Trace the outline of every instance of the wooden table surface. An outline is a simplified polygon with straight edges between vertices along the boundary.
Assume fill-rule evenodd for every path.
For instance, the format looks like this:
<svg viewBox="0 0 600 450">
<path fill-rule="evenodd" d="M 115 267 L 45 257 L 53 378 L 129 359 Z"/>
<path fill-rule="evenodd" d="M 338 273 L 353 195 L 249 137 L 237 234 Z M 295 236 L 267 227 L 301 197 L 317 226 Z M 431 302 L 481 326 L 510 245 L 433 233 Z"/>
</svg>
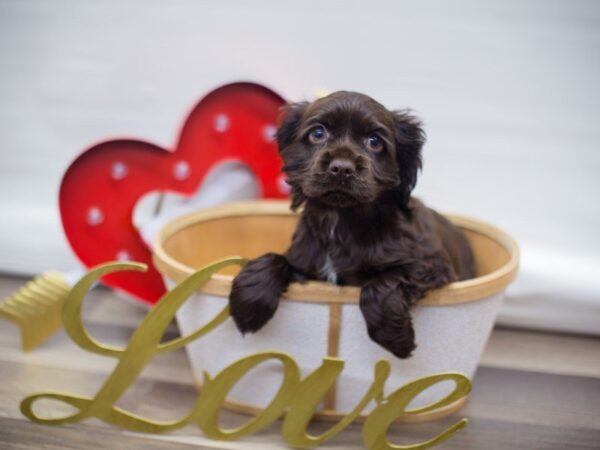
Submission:
<svg viewBox="0 0 600 450">
<path fill-rule="evenodd" d="M 600 340 L 595 338 L 502 329 L 495 329 L 489 342 L 474 381 L 474 389 L 467 407 L 450 418 L 427 424 L 394 426 L 389 436 L 393 442 L 405 444 L 427 440 L 463 416 L 470 420 L 469 426 L 438 447 L 442 449 L 475 449 L 479 450 L 510 449 L 600 449 Z M 169 434 L 155 435 L 131 433 L 106 425 L 95 419 L 64 426 L 50 426 L 31 423 L 20 414 L 19 402 L 30 394 L 54 390 L 93 396 L 114 366 L 116 360 L 85 352 L 79 348 L 61 331 L 31 353 L 20 351 L 20 337 L 17 327 L 0 320 L 0 449 L 171 449 L 248 449 L 263 450 L 289 448 L 280 436 L 278 422 L 256 435 L 233 442 L 215 442 L 204 438 L 198 428 L 190 426 Z M 184 352 L 178 351 L 158 356 L 119 402 L 119 406 L 158 420 L 174 419 L 186 414 L 197 396 L 192 379 L 192 373 Z M 107 343 L 124 344 L 145 313 L 144 309 L 118 298 L 108 290 L 99 289 L 92 292 L 86 301 L 84 317 L 90 330 L 97 339 Z M 360 436 L 361 427 L 354 424 L 322 447 L 328 449 L 363 449 Z M 15 290 L 26 280 L 0 275 L 0 299 Z M 240 423 L 245 417 L 229 412 L 222 412 L 221 419 L 224 424 Z M 48 402 L 40 406 L 45 413 L 64 410 L 64 406 Z M 314 430 L 324 429 L 330 425 L 316 424 Z M 168 332 L 174 336 L 178 331 L 173 325 Z"/>
</svg>

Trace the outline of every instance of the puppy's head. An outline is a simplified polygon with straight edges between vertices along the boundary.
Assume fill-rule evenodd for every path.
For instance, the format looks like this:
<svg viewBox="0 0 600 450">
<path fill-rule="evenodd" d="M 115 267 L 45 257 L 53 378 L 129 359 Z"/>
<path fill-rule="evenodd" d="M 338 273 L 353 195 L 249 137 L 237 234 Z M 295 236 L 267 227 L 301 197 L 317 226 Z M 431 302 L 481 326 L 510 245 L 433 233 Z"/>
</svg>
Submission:
<svg viewBox="0 0 600 450">
<path fill-rule="evenodd" d="M 419 120 L 405 111 L 390 111 L 368 96 L 357 93 L 340 91 L 310 103 L 303 102 L 285 106 L 277 136 L 280 152 L 284 162 L 284 170 L 292 190 L 292 208 L 296 208 L 306 201 L 314 199 L 332 208 L 343 208 L 373 202 L 384 193 L 391 193 L 401 208 L 406 208 L 411 193 L 416 183 L 417 173 L 421 166 L 421 151 L 424 141 L 424 134 Z"/>
</svg>

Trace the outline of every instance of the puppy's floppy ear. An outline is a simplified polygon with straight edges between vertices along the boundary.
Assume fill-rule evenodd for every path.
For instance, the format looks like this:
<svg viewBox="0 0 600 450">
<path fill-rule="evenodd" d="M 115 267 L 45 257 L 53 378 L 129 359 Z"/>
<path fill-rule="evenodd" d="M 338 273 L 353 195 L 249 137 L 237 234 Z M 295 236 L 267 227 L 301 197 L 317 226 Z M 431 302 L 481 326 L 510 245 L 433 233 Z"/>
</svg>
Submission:
<svg viewBox="0 0 600 450">
<path fill-rule="evenodd" d="M 298 168 L 303 165 L 304 158 L 301 152 L 285 151 L 285 149 L 291 145 L 295 138 L 301 123 L 305 111 L 309 102 L 298 102 L 289 104 L 283 107 L 279 126 L 276 135 L 279 151 L 285 153 L 283 171 L 288 177 L 287 182 L 290 186 L 291 191 L 290 194 L 292 202 L 291 207 L 292 211 L 296 211 L 307 199 L 298 183 Z"/>
<path fill-rule="evenodd" d="M 280 123 L 276 135 L 277 142 L 280 150 L 291 144 L 299 127 L 303 115 L 308 105 L 308 102 L 298 102 L 285 105 L 281 110 Z"/>
<path fill-rule="evenodd" d="M 394 196 L 400 208 L 408 212 L 409 211 L 408 204 L 411 193 L 416 184 L 418 172 L 422 165 L 422 158 L 421 151 L 425 141 L 425 134 L 423 130 L 421 121 L 407 110 L 393 111 L 396 151 L 399 169 L 400 185 L 394 192 Z"/>
</svg>

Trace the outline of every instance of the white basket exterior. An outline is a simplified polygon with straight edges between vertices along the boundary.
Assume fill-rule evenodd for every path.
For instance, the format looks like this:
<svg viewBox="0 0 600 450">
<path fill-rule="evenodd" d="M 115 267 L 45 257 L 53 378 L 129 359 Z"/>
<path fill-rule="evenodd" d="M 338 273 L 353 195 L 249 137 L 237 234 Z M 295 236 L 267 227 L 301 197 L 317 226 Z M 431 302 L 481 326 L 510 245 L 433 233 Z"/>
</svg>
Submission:
<svg viewBox="0 0 600 450">
<path fill-rule="evenodd" d="M 505 293 L 501 292 L 483 299 L 454 305 L 434 306 L 416 306 L 413 311 L 417 348 L 410 359 L 400 360 L 370 340 L 367 334 L 363 317 L 357 304 L 343 304 L 341 317 L 339 357 L 345 360 L 345 367 L 338 380 L 335 410 L 346 414 L 356 406 L 373 381 L 374 365 L 380 359 L 389 360 L 391 372 L 385 386 L 386 393 L 390 393 L 408 382 L 420 377 L 442 372 L 460 372 L 472 379 Z M 197 380 L 201 383 L 204 371 L 214 376 L 231 363 L 252 353 L 275 350 L 289 353 L 298 364 L 304 377 L 321 365 L 323 357 L 327 355 L 327 342 L 329 322 L 329 305 L 311 302 L 282 301 L 274 318 L 256 334 L 241 335 L 230 319 L 212 332 L 187 346 L 188 355 Z M 276 361 L 268 361 L 254 369 L 241 379 L 231 391 L 228 400 L 260 408 L 268 404 L 280 387 L 282 377 L 281 364 Z M 199 293 L 192 296 L 179 310 L 176 317 L 182 334 L 190 333 L 212 319 L 227 303 L 227 298 Z M 440 399 L 454 388 L 452 382 L 433 387 L 422 393 L 411 403 L 411 407 L 423 406 Z M 171 289 L 176 283 L 166 278 L 166 285 Z M 369 405 L 363 412 L 368 413 L 375 405 Z"/>
</svg>

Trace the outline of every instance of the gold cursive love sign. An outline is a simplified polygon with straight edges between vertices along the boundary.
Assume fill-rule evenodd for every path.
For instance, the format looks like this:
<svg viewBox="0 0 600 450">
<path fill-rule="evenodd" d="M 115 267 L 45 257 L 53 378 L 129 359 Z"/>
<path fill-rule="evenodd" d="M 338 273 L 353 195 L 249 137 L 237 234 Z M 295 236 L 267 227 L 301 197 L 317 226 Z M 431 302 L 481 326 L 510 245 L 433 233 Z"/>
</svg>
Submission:
<svg viewBox="0 0 600 450">
<path fill-rule="evenodd" d="M 205 373 L 202 390 L 190 412 L 179 420 L 162 422 L 136 415 L 115 405 L 155 355 L 178 349 L 210 332 L 228 319 L 229 311 L 226 306 L 208 323 L 188 335 L 165 342 L 160 342 L 165 330 L 180 306 L 215 273 L 230 265 L 245 265 L 245 259 L 235 257 L 219 261 L 197 271 L 167 293 L 149 313 L 134 333 L 125 349 L 102 344 L 91 337 L 82 322 L 81 314 L 84 297 L 93 284 L 103 275 L 126 270 L 145 271 L 147 266 L 140 263 L 124 262 L 103 264 L 91 270 L 73 287 L 64 304 L 62 315 L 65 328 L 72 340 L 85 350 L 118 359 L 118 364 L 93 398 L 59 393 L 42 393 L 29 396 L 21 402 L 21 412 L 32 421 L 47 424 L 61 424 L 74 423 L 93 417 L 113 425 L 136 432 L 158 433 L 174 430 L 191 423 L 196 423 L 207 437 L 220 440 L 233 440 L 254 433 L 282 417 L 281 435 L 291 446 L 307 448 L 315 447 L 338 434 L 359 416 L 368 403 L 374 400 L 378 404 L 364 421 L 362 433 L 364 444 L 369 450 L 400 449 L 426 449 L 441 443 L 467 424 L 464 418 L 431 440 L 409 445 L 396 445 L 387 440 L 389 426 L 400 416 L 418 414 L 443 408 L 467 396 L 471 388 L 470 379 L 459 373 L 439 373 L 415 380 L 384 396 L 383 388 L 390 371 L 390 364 L 384 360 L 378 361 L 374 368 L 374 380 L 363 398 L 349 414 L 321 435 L 308 434 L 307 427 L 323 397 L 343 370 L 344 360 L 325 356 L 321 365 L 303 379 L 297 364 L 291 356 L 282 352 L 263 352 L 250 355 L 233 363 L 214 376 Z M 256 366 L 269 360 L 277 360 L 282 364 L 283 378 L 279 389 L 270 403 L 256 416 L 237 428 L 223 429 L 218 422 L 219 412 L 229 392 L 246 373 Z M 406 409 L 413 398 L 429 387 L 446 380 L 455 381 L 455 389 L 443 399 L 421 408 Z M 44 418 L 36 414 L 32 408 L 38 399 L 53 399 L 70 405 L 78 411 L 60 418 Z"/>
</svg>

